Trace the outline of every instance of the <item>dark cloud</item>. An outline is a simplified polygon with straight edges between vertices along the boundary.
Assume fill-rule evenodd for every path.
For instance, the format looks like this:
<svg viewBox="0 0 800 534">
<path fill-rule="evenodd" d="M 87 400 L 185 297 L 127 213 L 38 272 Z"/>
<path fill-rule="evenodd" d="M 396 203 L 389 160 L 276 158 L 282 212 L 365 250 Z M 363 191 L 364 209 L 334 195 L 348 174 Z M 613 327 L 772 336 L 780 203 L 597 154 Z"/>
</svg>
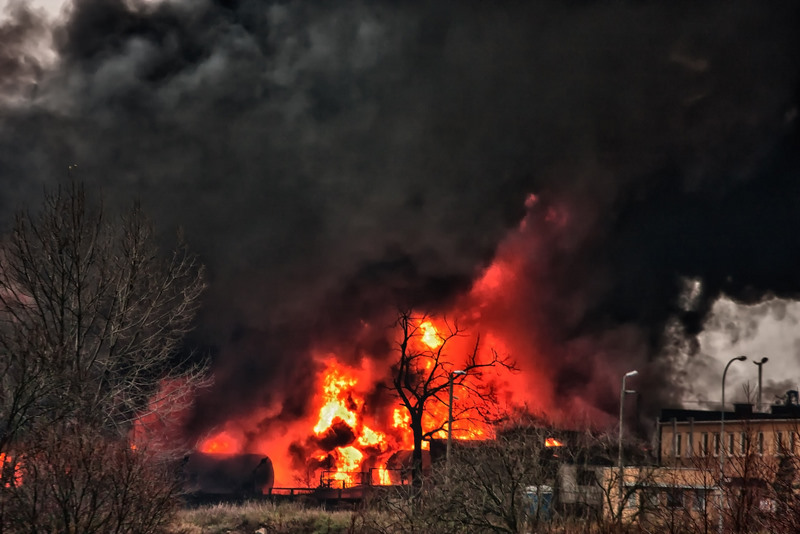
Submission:
<svg viewBox="0 0 800 534">
<path fill-rule="evenodd" d="M 798 229 L 798 6 L 793 2 L 439 2 L 427 7 L 401 2 L 175 1 L 153 4 L 107 0 L 77 0 L 68 17 L 53 28 L 55 60 L 39 50 L 45 22 L 21 8 L 0 26 L 0 172 L 6 185 L 0 200 L 5 219 L 15 207 L 36 202 L 42 186 L 64 181 L 68 164 L 79 163 L 79 177 L 103 192 L 112 207 L 140 196 L 164 232 L 179 226 L 210 268 L 212 284 L 196 341 L 216 347 L 217 389 L 201 405 L 203 424 L 212 424 L 253 403 L 283 401 L 289 416 L 304 409 L 305 387 L 283 393 L 287 382 L 304 383 L 313 369 L 305 350 L 311 341 L 337 333 L 344 338 L 363 320 L 379 317 L 398 300 L 432 307 L 452 300 L 494 255 L 498 243 L 523 219 L 526 194 L 537 192 L 543 206 L 561 206 L 569 215 L 569 225 L 550 233 L 543 207 L 540 244 L 528 253 L 535 295 L 515 309 L 520 325 L 534 324 L 544 346 L 558 347 L 557 393 L 570 396 L 585 389 L 605 366 L 624 369 L 627 357 L 652 359 L 661 353 L 664 325 L 678 315 L 690 334 L 697 332 L 712 300 L 722 291 L 750 302 L 767 291 L 794 296 L 797 291 Z M 679 306 L 683 278 L 702 279 L 703 295 L 691 311 Z M 602 386 L 592 401 L 611 410 L 615 395 Z"/>
</svg>

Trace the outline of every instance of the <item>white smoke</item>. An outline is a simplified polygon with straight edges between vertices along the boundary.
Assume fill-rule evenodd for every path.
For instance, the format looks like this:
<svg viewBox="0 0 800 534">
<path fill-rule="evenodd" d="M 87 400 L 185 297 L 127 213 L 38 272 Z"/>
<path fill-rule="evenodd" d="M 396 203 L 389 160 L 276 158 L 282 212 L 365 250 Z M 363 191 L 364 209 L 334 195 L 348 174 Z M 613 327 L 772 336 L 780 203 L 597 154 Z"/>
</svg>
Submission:
<svg viewBox="0 0 800 534">
<path fill-rule="evenodd" d="M 734 363 L 729 369 L 726 379 L 726 401 L 746 401 L 748 389 L 751 397 L 757 392 L 758 368 L 752 363 L 766 356 L 769 360 L 762 368 L 763 389 L 762 402 L 767 406 L 786 393 L 787 389 L 796 389 L 800 379 L 800 302 L 786 299 L 768 298 L 756 304 L 749 305 L 738 303 L 724 295 L 715 302 L 702 332 L 698 335 L 699 353 L 688 360 L 686 376 L 692 377 L 690 388 L 696 395 L 689 394 L 683 399 L 688 408 L 696 407 L 695 402 L 706 400 L 717 404 L 721 396 L 721 377 L 724 367 L 730 359 L 742 355 L 748 356 L 748 361 Z"/>
</svg>

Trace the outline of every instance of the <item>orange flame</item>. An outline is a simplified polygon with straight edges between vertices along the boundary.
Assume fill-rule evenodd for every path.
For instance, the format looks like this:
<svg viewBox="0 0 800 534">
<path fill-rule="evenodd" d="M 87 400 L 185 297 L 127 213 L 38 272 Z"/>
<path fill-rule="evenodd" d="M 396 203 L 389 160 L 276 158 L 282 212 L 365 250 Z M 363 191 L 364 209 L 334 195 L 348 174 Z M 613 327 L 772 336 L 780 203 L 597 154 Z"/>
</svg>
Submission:
<svg viewBox="0 0 800 534">
<path fill-rule="evenodd" d="M 381 485 L 392 485 L 392 480 L 390 474 L 388 470 L 384 468 L 378 468 L 378 483 Z"/>
<path fill-rule="evenodd" d="M 365 456 L 364 448 L 382 452 L 387 449 L 387 436 L 382 432 L 374 430 L 362 422 L 360 416 L 365 402 L 356 389 L 358 384 L 357 371 L 350 369 L 329 358 L 322 379 L 322 396 L 318 419 L 312 431 L 319 437 L 324 434 L 336 420 L 342 421 L 352 430 L 355 437 L 352 442 L 335 447 L 331 453 L 335 465 L 329 479 L 351 484 L 359 483 L 359 476 Z"/>
<path fill-rule="evenodd" d="M 362 435 L 358 439 L 358 443 L 364 446 L 378 446 L 385 442 L 386 438 L 385 434 L 371 429 L 363 425 L 362 431 Z"/>
<path fill-rule="evenodd" d="M 548 437 L 545 441 L 545 446 L 548 447 L 559 447 L 563 446 L 563 443 L 552 437 Z"/>
<path fill-rule="evenodd" d="M 352 428 L 356 426 L 357 422 L 357 415 L 345 406 L 345 402 L 352 387 L 356 385 L 357 379 L 343 375 L 339 370 L 332 368 L 324 378 L 323 393 L 326 402 L 320 410 L 319 415 L 319 419 L 313 430 L 316 434 L 320 434 L 330 427 L 334 419 L 339 418 Z"/>
</svg>

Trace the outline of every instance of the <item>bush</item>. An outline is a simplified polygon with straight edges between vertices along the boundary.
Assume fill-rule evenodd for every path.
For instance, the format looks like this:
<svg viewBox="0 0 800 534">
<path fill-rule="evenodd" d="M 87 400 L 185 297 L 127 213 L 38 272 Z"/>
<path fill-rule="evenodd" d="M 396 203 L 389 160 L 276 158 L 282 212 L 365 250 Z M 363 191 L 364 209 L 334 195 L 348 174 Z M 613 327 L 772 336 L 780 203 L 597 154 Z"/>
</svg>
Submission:
<svg viewBox="0 0 800 534">
<path fill-rule="evenodd" d="M 178 488 L 174 471 L 163 461 L 143 450 L 133 450 L 125 441 L 104 436 L 79 425 L 56 426 L 41 433 L 38 440 L 25 442 L 24 452 L 18 453 L 15 459 L 18 476 L 13 480 L 7 480 L 0 489 L 0 511 L 3 520 L 0 531 L 34 533 L 72 532 L 85 534 L 114 532 L 120 534 L 156 534 L 162 532 L 173 522 L 178 503 Z"/>
</svg>

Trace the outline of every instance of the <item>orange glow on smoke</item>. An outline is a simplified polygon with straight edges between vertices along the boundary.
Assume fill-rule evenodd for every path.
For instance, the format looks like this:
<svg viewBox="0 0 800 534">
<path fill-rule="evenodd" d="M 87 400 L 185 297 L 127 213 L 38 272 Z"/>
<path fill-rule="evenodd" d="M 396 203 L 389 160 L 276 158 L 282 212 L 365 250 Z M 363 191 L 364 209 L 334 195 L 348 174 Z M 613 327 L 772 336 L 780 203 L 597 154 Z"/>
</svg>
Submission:
<svg viewBox="0 0 800 534">
<path fill-rule="evenodd" d="M 222 431 L 202 442 L 202 443 L 199 447 L 200 452 L 211 454 L 235 454 L 241 452 L 241 448 L 237 440 L 227 432 Z"/>
<path fill-rule="evenodd" d="M 165 379 L 160 382 L 158 390 L 150 399 L 147 406 L 134 420 L 128 436 L 131 450 L 158 452 L 172 451 L 176 443 L 182 442 L 182 426 L 193 400 L 193 387 L 187 381 L 178 379 Z"/>
<path fill-rule="evenodd" d="M 559 447 L 563 446 L 563 443 L 552 437 L 548 437 L 545 441 L 545 446 L 548 447 Z"/>
</svg>

